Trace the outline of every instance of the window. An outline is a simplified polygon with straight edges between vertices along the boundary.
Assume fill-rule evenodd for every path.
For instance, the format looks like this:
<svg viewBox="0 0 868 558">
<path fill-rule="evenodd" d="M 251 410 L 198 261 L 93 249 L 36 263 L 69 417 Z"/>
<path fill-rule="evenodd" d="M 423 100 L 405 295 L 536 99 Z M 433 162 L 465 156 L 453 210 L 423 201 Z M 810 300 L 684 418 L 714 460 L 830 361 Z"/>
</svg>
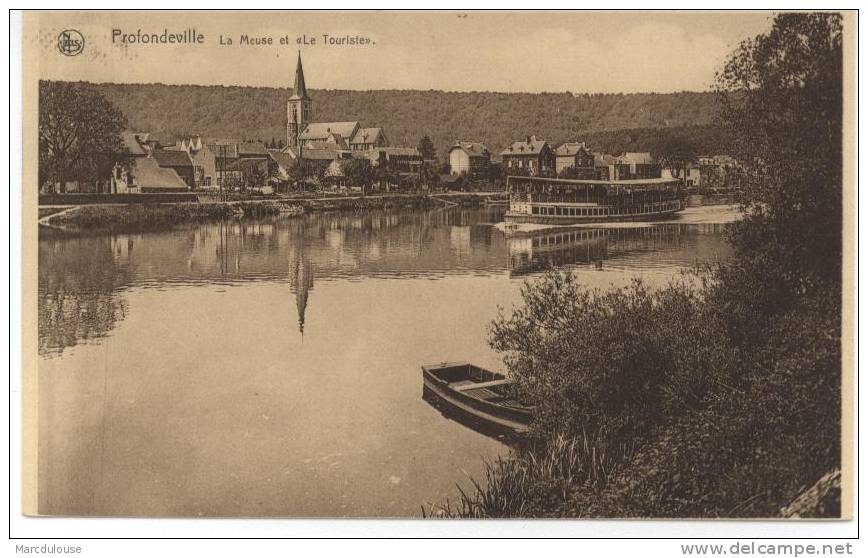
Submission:
<svg viewBox="0 0 868 558">
<path fill-rule="evenodd" d="M 204 180 L 204 186 L 209 187 L 211 186 L 211 176 L 206 176 Z"/>
</svg>

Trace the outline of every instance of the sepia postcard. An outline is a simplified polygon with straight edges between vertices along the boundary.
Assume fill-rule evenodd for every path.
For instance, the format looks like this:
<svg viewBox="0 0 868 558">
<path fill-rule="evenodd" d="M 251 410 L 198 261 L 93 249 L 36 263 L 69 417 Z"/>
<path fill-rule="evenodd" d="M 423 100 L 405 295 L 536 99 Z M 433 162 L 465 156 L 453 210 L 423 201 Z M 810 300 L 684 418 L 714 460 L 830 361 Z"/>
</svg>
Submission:
<svg viewBox="0 0 868 558">
<path fill-rule="evenodd" d="M 386 518 L 849 519 L 853 515 L 855 126 L 856 13 L 824 11 L 24 11 L 22 28 L 23 240 L 23 514 L 30 516 L 168 518 Z"/>
</svg>

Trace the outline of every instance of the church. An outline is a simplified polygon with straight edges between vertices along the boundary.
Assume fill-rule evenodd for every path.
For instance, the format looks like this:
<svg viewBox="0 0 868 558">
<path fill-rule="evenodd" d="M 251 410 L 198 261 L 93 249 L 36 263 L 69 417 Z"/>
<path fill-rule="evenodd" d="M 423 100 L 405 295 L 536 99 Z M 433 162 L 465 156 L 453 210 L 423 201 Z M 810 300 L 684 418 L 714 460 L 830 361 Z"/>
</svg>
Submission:
<svg viewBox="0 0 868 558">
<path fill-rule="evenodd" d="M 299 52 L 292 95 L 287 102 L 286 147 L 283 151 L 298 157 L 300 151 L 302 158 L 349 158 L 355 152 L 367 152 L 389 147 L 389 142 L 382 128 L 363 128 L 358 121 L 334 122 L 311 122 L 312 110 L 312 100 L 307 91 L 301 57 Z M 334 157 L 320 157 L 326 153 L 334 154 Z"/>
</svg>

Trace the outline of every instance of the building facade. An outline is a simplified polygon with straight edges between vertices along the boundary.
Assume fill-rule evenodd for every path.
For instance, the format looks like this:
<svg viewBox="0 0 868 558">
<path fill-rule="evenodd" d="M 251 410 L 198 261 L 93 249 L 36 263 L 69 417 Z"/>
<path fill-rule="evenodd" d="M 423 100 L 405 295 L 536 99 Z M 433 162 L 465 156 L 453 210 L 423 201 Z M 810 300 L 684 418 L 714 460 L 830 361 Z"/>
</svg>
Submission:
<svg viewBox="0 0 868 558">
<path fill-rule="evenodd" d="M 584 142 L 569 142 L 561 145 L 555 149 L 556 165 L 556 172 L 560 174 L 570 167 L 578 170 L 592 172 L 595 165 L 594 155 L 589 151 Z M 591 179 L 591 176 L 586 177 Z"/>
<path fill-rule="evenodd" d="M 503 167 L 508 175 L 512 171 L 518 171 L 525 172 L 532 177 L 554 172 L 556 163 L 555 153 L 546 141 L 538 139 L 533 135 L 527 137 L 525 141 L 518 141 L 513 143 L 501 152 Z"/>
<path fill-rule="evenodd" d="M 458 141 L 448 152 L 450 172 L 451 175 L 466 175 L 472 177 L 488 176 L 491 163 L 491 154 L 487 147 L 483 144 L 478 142 Z"/>
</svg>

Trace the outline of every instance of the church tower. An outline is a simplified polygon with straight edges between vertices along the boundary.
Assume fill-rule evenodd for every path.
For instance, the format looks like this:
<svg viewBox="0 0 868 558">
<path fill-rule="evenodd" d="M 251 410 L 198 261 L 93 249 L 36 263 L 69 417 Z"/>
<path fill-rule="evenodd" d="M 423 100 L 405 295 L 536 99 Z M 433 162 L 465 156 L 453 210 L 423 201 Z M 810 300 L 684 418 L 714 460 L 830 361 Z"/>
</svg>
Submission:
<svg viewBox="0 0 868 558">
<path fill-rule="evenodd" d="M 303 71 L 302 63 L 299 50 L 295 77 L 295 81 L 292 95 L 287 102 L 287 145 L 293 147 L 298 147 L 298 136 L 307 126 L 310 121 L 311 111 L 311 100 L 307 93 Z"/>
</svg>

